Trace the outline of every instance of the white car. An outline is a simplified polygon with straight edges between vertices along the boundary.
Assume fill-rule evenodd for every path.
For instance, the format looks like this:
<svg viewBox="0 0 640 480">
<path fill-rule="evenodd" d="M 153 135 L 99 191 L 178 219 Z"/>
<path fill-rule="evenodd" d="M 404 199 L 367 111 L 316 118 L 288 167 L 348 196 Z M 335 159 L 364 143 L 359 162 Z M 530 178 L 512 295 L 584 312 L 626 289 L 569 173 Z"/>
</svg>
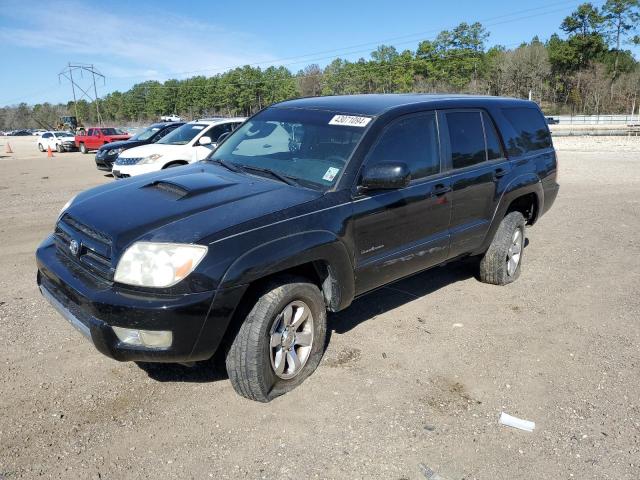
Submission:
<svg viewBox="0 0 640 480">
<path fill-rule="evenodd" d="M 111 170 L 115 178 L 123 178 L 156 171 L 167 168 L 183 165 L 204 159 L 216 148 L 220 137 L 231 132 L 246 120 L 243 116 L 233 118 L 220 118 L 192 121 L 177 128 L 156 143 L 135 147 L 124 151 L 118 156 Z"/>
<path fill-rule="evenodd" d="M 46 131 L 37 139 L 37 147 L 42 152 L 46 151 L 49 147 L 53 150 L 57 150 L 59 152 L 75 150 L 75 138 L 73 133 L 66 131 Z"/>
<path fill-rule="evenodd" d="M 173 115 L 165 115 L 160 117 L 161 121 L 172 122 L 178 122 L 182 121 L 181 117 L 180 117 L 175 114 L 171 114 Z"/>
</svg>

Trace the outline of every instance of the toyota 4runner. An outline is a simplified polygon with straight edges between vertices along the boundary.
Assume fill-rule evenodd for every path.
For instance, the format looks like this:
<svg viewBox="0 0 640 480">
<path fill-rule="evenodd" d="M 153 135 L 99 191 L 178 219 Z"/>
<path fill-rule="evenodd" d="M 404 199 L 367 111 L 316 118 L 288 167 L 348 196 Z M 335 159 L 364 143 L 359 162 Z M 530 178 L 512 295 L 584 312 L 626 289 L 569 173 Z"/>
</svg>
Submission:
<svg viewBox="0 0 640 480">
<path fill-rule="evenodd" d="M 545 119 L 535 103 L 515 99 L 443 95 L 362 95 L 299 99 L 276 104 L 256 114 L 224 140 L 205 161 L 104 185 L 80 193 L 63 208 L 53 231 L 37 249 L 38 285 L 48 301 L 104 354 L 117 360 L 188 363 L 211 358 L 217 350 L 224 353 L 230 382 L 241 396 L 266 402 L 300 385 L 317 367 L 325 349 L 327 311 L 345 310 L 357 297 L 396 280 L 461 257 L 477 257 L 480 280 L 501 286 L 515 281 L 522 269 L 526 227 L 535 224 L 552 205 L 558 192 L 556 156 Z"/>
</svg>

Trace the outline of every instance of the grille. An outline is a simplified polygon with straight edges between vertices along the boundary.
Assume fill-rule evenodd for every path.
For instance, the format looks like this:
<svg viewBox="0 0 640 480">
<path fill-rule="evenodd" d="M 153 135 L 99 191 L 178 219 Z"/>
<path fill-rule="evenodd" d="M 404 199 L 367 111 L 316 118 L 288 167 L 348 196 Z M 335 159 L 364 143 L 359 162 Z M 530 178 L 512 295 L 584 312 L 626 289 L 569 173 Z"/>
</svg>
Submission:
<svg viewBox="0 0 640 480">
<path fill-rule="evenodd" d="M 104 279 L 112 280 L 114 272 L 111 261 L 112 251 L 112 241 L 110 237 L 78 221 L 66 213 L 61 218 L 56 225 L 55 236 L 57 250 L 73 261 L 79 264 L 87 271 Z M 71 253 L 70 244 L 74 239 L 79 245 L 78 253 Z"/>
<path fill-rule="evenodd" d="M 143 157 L 131 158 L 125 158 L 119 157 L 116 161 L 117 166 L 118 165 L 131 165 L 136 164 L 140 161 L 141 161 Z"/>
</svg>

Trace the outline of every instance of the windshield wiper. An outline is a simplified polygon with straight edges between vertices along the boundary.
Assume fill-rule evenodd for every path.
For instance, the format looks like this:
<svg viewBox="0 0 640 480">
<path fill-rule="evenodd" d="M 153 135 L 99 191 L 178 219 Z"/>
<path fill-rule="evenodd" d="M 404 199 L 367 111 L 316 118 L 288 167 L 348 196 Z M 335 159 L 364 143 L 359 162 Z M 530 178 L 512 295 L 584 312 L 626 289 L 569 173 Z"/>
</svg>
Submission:
<svg viewBox="0 0 640 480">
<path fill-rule="evenodd" d="M 245 170 L 255 171 L 268 174 L 286 184 L 293 186 L 299 186 L 300 184 L 295 178 L 283 175 L 273 170 L 268 168 L 246 165 L 242 165 L 239 167 Z"/>
<path fill-rule="evenodd" d="M 207 157 L 206 161 L 208 161 L 216 163 L 224 167 L 233 172 L 238 173 L 242 172 L 242 168 L 230 162 L 226 161 L 222 159 L 208 159 Z"/>
</svg>

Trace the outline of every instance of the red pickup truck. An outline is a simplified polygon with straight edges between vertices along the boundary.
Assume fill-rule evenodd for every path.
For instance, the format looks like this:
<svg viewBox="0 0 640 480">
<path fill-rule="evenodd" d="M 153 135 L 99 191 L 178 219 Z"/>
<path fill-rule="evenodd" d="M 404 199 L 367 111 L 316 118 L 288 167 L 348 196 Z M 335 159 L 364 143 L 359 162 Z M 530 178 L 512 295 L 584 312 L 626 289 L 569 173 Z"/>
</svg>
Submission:
<svg viewBox="0 0 640 480">
<path fill-rule="evenodd" d="M 131 136 L 115 128 L 109 127 L 96 127 L 92 128 L 89 128 L 84 135 L 75 135 L 75 145 L 83 153 L 87 153 L 91 150 L 96 150 L 105 144 L 117 141 L 128 140 Z"/>
</svg>

